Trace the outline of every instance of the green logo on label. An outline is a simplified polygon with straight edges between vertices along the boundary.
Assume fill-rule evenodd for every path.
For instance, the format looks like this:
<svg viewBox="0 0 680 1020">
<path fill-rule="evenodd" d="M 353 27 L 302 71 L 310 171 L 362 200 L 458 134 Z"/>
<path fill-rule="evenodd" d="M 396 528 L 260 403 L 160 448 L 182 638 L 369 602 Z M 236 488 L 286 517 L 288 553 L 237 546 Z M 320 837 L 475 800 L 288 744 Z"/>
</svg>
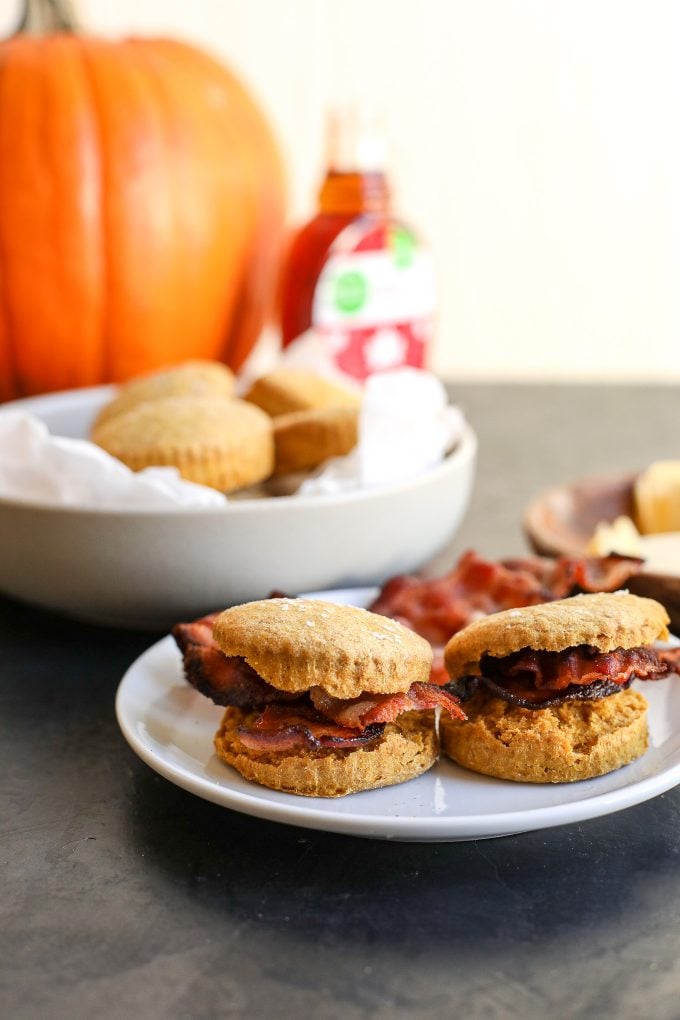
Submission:
<svg viewBox="0 0 680 1020">
<path fill-rule="evenodd" d="M 349 270 L 336 277 L 334 298 L 335 304 L 339 311 L 346 313 L 357 312 L 366 302 L 368 288 L 365 276 L 356 270 Z"/>
<path fill-rule="evenodd" d="M 407 268 L 411 264 L 416 246 L 416 242 L 414 237 L 410 232 L 403 228 L 396 228 L 392 231 L 390 239 L 395 265 L 399 268 Z"/>
</svg>

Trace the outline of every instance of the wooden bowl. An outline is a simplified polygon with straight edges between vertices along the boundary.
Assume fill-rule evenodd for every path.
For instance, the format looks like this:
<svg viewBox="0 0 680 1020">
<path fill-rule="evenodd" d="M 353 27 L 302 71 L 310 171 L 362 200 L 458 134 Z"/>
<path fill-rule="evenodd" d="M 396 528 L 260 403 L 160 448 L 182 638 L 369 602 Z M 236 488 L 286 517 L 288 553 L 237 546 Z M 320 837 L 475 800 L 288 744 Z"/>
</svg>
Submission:
<svg viewBox="0 0 680 1020">
<path fill-rule="evenodd" d="M 632 516 L 634 474 L 617 475 L 587 478 L 551 488 L 540 495 L 526 508 L 523 521 L 524 530 L 534 550 L 543 555 L 553 556 L 566 555 L 583 556 L 599 521 L 611 521 L 622 514 Z"/>
<path fill-rule="evenodd" d="M 605 521 L 610 522 L 620 515 L 632 516 L 634 473 L 585 478 L 547 490 L 529 504 L 523 518 L 523 528 L 532 548 L 541 555 L 556 556 L 581 556 L 586 554 L 586 549 L 598 523 Z M 671 628 L 680 634 L 680 566 L 677 573 L 652 571 L 643 566 L 641 573 L 632 577 L 627 584 L 630 592 L 655 599 L 665 606 L 671 618 Z M 647 541 L 655 546 L 657 564 L 662 544 L 668 542 L 669 562 L 675 557 L 680 564 L 680 535 L 674 534 L 643 537 L 643 544 Z"/>
</svg>

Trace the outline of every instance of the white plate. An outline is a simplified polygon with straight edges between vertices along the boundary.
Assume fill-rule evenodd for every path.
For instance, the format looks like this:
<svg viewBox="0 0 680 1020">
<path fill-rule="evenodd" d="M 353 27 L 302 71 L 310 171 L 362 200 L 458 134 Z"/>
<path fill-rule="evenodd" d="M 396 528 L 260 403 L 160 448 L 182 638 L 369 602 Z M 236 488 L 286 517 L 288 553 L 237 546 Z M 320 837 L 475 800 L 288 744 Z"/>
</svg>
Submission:
<svg viewBox="0 0 680 1020">
<path fill-rule="evenodd" d="M 565 824 L 605 815 L 650 799 L 680 783 L 680 679 L 643 684 L 649 706 L 650 748 L 640 760 L 604 777 L 570 784 L 544 785 L 518 784 L 476 775 L 443 758 L 429 772 L 407 783 L 337 799 L 306 798 L 273 791 L 247 781 L 215 756 L 212 741 L 224 710 L 190 688 L 183 678 L 181 655 L 170 635 L 152 646 L 133 663 L 121 681 L 115 705 L 119 724 L 130 746 L 147 764 L 175 784 L 203 798 L 237 811 L 277 822 L 359 836 L 414 841 L 453 841 L 493 837 Z M 308 596 L 364 606 L 375 596 L 375 589 L 349 589 L 312 593 Z"/>
</svg>

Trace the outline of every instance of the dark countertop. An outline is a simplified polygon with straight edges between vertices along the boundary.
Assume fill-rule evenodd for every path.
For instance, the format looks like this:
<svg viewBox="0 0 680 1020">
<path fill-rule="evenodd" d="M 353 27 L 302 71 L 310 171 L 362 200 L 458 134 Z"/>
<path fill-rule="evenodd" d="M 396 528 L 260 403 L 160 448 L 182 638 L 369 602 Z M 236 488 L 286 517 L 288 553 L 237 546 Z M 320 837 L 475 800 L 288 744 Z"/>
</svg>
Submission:
<svg viewBox="0 0 680 1020">
<path fill-rule="evenodd" d="M 446 844 L 409 844 L 355 839 L 257 821 L 197 799 L 160 778 L 134 756 L 119 733 L 112 708 L 118 680 L 131 661 L 160 635 L 88 627 L 0 599 L 1 840 L 0 1013 L 7 1018 L 163 1017 L 211 1020 L 215 1017 L 442 1018 L 648 1017 L 675 1020 L 680 1016 L 680 788 L 634 808 L 585 823 L 486 841 Z M 493 558 L 525 550 L 519 522 L 525 503 L 545 486 L 583 474 L 642 467 L 657 457 L 676 456 L 680 414 L 675 390 L 650 388 L 453 386 L 453 391 L 480 436 L 480 455 L 474 499 L 451 556 L 470 546 Z"/>
</svg>

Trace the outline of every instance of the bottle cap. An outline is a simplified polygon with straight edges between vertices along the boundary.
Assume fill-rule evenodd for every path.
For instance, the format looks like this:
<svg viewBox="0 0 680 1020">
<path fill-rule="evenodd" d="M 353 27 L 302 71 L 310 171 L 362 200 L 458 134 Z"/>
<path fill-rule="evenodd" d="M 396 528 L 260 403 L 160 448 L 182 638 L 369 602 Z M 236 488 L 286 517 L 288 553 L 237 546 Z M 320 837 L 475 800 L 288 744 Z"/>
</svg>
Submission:
<svg viewBox="0 0 680 1020">
<path fill-rule="evenodd" d="M 386 154 L 385 131 L 382 119 L 374 112 L 369 112 L 357 107 L 350 107 L 345 109 L 337 108 L 330 110 L 327 117 L 327 166 L 334 172 L 382 172 L 385 168 Z"/>
</svg>

